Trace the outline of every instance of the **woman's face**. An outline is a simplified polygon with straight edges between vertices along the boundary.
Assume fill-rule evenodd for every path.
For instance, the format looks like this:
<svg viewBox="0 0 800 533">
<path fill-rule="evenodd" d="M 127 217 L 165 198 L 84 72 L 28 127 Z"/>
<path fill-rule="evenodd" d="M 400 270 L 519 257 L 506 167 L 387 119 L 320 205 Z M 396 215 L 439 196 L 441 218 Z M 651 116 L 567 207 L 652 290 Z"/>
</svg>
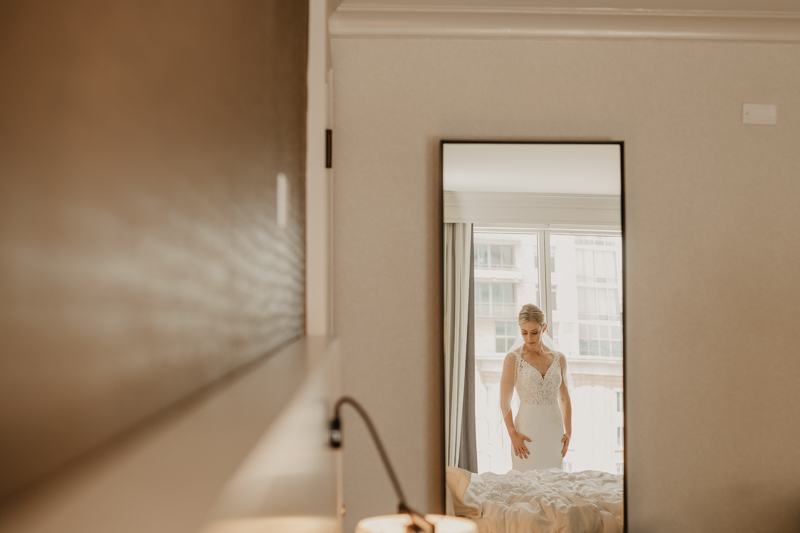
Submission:
<svg viewBox="0 0 800 533">
<path fill-rule="evenodd" d="M 530 321 L 520 324 L 521 334 L 525 343 L 529 348 L 538 347 L 542 339 L 542 333 L 547 329 L 547 325 L 541 325 L 533 321 Z"/>
</svg>

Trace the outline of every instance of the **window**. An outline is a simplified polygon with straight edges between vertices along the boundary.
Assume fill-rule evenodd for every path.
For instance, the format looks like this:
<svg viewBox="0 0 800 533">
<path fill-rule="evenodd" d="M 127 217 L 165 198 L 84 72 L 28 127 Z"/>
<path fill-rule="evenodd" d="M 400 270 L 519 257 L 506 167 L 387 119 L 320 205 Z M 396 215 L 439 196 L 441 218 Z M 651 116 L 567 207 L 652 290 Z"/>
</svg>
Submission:
<svg viewBox="0 0 800 533">
<path fill-rule="evenodd" d="M 616 466 L 616 473 L 619 475 L 623 475 L 624 473 L 624 463 L 617 463 Z"/>
<path fill-rule="evenodd" d="M 617 427 L 616 430 L 616 447 L 621 449 L 624 445 L 624 428 L 622 427 Z"/>
<path fill-rule="evenodd" d="M 568 473 L 572 473 L 574 471 L 573 468 L 573 463 L 571 462 L 564 461 L 562 464 L 562 468 L 564 472 Z"/>
<path fill-rule="evenodd" d="M 616 412 L 621 413 L 622 413 L 624 408 L 623 405 L 623 394 L 620 390 L 615 393 L 616 405 Z"/>
<path fill-rule="evenodd" d="M 475 314 L 476 318 L 494 317 L 505 318 L 516 316 L 517 312 L 515 300 L 515 284 L 512 282 L 475 282 Z"/>
<path fill-rule="evenodd" d="M 496 352 L 505 354 L 509 352 L 519 333 L 519 327 L 516 322 L 510 321 L 495 321 L 495 344 Z"/>
<path fill-rule="evenodd" d="M 582 324 L 579 324 L 579 342 L 581 355 L 589 355 L 609 357 L 622 357 L 622 349 L 621 326 L 617 325 L 595 324 Z"/>
<path fill-rule="evenodd" d="M 481 268 L 489 268 L 489 246 L 485 244 L 474 243 L 474 268 L 478 269 Z"/>
<path fill-rule="evenodd" d="M 551 303 L 552 309 L 553 311 L 557 311 L 557 286 L 552 284 L 551 289 Z"/>
<path fill-rule="evenodd" d="M 613 243 L 607 240 L 604 236 L 596 235 L 583 235 L 575 238 L 575 244 L 577 245 L 605 247 L 612 247 L 615 245 Z"/>
<path fill-rule="evenodd" d="M 475 243 L 474 258 L 475 268 L 486 269 L 512 269 L 514 266 L 514 246 L 510 244 L 499 244 Z"/>
<path fill-rule="evenodd" d="M 616 252 L 612 250 L 606 250 L 586 249 L 580 248 L 576 250 L 576 269 L 577 281 L 580 283 L 615 283 L 617 280 L 617 263 Z"/>
<path fill-rule="evenodd" d="M 620 315 L 618 306 L 619 298 L 619 291 L 615 288 L 598 288 L 594 287 L 578 286 L 578 317 L 582 320 L 620 320 Z"/>
</svg>

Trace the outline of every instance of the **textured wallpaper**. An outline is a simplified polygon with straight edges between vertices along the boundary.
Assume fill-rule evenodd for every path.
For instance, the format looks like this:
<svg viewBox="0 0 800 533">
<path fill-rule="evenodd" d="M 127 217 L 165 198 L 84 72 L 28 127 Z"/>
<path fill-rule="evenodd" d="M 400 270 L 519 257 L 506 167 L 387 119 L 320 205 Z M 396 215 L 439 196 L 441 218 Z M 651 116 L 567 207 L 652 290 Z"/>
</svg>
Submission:
<svg viewBox="0 0 800 533">
<path fill-rule="evenodd" d="M 0 10 L 0 378 L 0 496 L 22 487 L 238 367 L 304 334 L 304 189 L 307 25 L 306 2 L 241 0 L 197 3 L 188 0 L 111 2 L 71 0 L 44 5 L 4 1 Z M 290 184 L 289 222 L 284 230 L 276 225 L 276 174 L 285 172 Z"/>
</svg>

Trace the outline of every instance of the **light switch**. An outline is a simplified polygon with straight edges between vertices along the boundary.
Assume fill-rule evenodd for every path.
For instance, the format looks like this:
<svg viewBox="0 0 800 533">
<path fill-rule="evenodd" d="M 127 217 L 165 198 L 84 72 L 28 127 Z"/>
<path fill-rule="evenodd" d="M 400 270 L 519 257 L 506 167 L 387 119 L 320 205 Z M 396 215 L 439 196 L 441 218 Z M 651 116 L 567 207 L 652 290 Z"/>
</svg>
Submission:
<svg viewBox="0 0 800 533">
<path fill-rule="evenodd" d="M 757 104 L 743 104 L 743 124 L 764 125 L 777 125 L 777 105 Z"/>
<path fill-rule="evenodd" d="M 287 177 L 284 173 L 279 173 L 277 176 L 277 187 L 276 191 L 277 201 L 277 223 L 279 228 L 284 229 L 287 227 L 289 202 L 289 183 Z"/>
</svg>

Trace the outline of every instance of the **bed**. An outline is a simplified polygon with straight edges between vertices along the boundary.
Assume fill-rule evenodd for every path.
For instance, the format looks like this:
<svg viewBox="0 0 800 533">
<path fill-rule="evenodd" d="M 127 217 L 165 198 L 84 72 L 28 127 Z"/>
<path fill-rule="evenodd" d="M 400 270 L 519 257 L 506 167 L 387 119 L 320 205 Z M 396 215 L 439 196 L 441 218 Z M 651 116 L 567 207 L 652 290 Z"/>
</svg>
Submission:
<svg viewBox="0 0 800 533">
<path fill-rule="evenodd" d="M 474 520 L 480 533 L 566 533 L 623 532 L 623 487 L 622 476 L 596 471 L 566 473 L 559 469 L 536 470 L 525 472 L 512 470 L 505 474 L 486 473 L 478 475 L 459 468 L 447 467 L 446 480 L 454 514 Z"/>
</svg>

